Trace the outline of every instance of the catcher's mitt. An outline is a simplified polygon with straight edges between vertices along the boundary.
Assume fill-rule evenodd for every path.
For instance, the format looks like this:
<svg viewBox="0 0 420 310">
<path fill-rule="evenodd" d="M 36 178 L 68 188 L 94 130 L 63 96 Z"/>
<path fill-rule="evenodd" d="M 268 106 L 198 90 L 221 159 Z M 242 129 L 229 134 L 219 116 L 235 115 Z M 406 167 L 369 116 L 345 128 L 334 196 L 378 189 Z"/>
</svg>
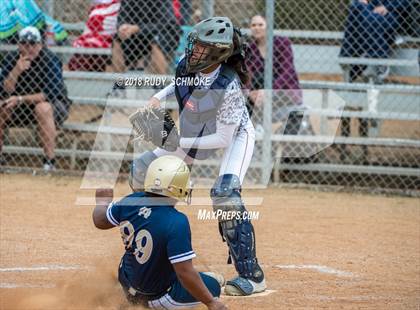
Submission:
<svg viewBox="0 0 420 310">
<path fill-rule="evenodd" d="M 136 136 L 134 140 L 140 139 L 147 142 L 150 142 L 156 146 L 171 152 L 175 151 L 179 145 L 179 139 L 178 130 L 174 121 L 167 111 L 161 108 L 146 107 L 138 110 L 134 114 L 130 115 L 129 119 L 133 127 Z"/>
</svg>

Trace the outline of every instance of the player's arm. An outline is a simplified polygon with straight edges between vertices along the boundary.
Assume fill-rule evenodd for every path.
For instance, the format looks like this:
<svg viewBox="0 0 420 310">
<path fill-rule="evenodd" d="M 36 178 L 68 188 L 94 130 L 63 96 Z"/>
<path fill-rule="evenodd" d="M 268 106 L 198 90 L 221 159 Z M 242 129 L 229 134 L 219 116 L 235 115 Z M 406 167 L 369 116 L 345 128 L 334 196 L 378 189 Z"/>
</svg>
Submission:
<svg viewBox="0 0 420 310">
<path fill-rule="evenodd" d="M 155 108 L 159 108 L 162 101 L 164 101 L 175 95 L 175 84 L 173 81 L 172 83 L 164 88 L 154 95 L 149 99 L 148 106 L 150 106 Z"/>
<path fill-rule="evenodd" d="M 185 215 L 180 215 L 174 218 L 174 222 L 168 234 L 167 250 L 168 258 L 174 269 L 177 275 L 177 277 L 187 291 L 197 300 L 207 305 L 208 309 L 227 309 L 224 307 L 216 307 L 222 303 L 215 301 L 212 294 L 206 286 L 198 273 L 193 266 L 192 259 L 196 256 L 192 248 L 191 239 L 191 232 L 188 219 Z"/>
<path fill-rule="evenodd" d="M 109 229 L 114 227 L 115 225 L 110 222 L 107 217 L 107 211 L 109 206 L 113 199 L 113 189 L 96 189 L 96 205 L 93 211 L 92 217 L 94 225 L 99 229 Z"/>
<path fill-rule="evenodd" d="M 180 142 L 180 146 L 183 148 L 188 148 L 209 149 L 226 148 L 231 144 L 237 129 L 240 124 L 241 118 L 246 107 L 245 99 L 237 81 L 234 81 L 229 84 L 225 93 L 223 102 L 218 110 L 216 118 L 216 133 L 196 138 L 187 138 L 181 137 Z"/>
<path fill-rule="evenodd" d="M 237 124 L 224 124 L 218 121 L 217 124 L 217 128 L 216 133 L 210 135 L 194 138 L 190 138 L 180 137 L 180 146 L 187 149 L 192 148 L 207 149 L 211 149 L 226 148 L 231 144 L 232 140 L 237 128 Z"/>
<path fill-rule="evenodd" d="M 193 266 L 191 259 L 177 263 L 174 263 L 173 266 L 179 280 L 183 286 L 196 300 L 200 301 L 206 305 L 210 309 L 227 309 L 219 300 L 214 299 L 212 295 L 205 285 L 200 276 Z"/>
</svg>

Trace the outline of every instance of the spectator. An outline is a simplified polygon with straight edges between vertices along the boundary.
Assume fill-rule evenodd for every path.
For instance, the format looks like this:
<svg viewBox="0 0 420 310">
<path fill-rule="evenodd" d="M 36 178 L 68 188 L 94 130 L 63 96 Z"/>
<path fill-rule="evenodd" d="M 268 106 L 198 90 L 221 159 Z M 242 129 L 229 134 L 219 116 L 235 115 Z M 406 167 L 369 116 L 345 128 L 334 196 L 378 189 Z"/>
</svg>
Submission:
<svg viewBox="0 0 420 310">
<path fill-rule="evenodd" d="M 117 25 L 117 35 L 113 42 L 112 59 L 114 70 L 121 72 L 127 69 L 143 69 L 147 66 L 145 60 L 150 54 L 150 63 L 148 64 L 151 72 L 158 74 L 165 74 L 168 70 L 168 66 L 172 61 L 173 53 L 177 47 L 180 35 L 180 28 L 176 20 L 171 0 L 156 1 L 146 0 L 122 0 Z"/>
<path fill-rule="evenodd" d="M 41 11 L 35 1 L 31 0 L 20 1 L 16 0 L 11 0 L 7 1 L 3 1 L 0 7 L 0 40 L 5 43 L 16 44 L 18 40 L 18 30 L 28 26 L 33 26 L 39 29 L 41 33 L 41 37 L 45 40 L 48 36 L 49 45 L 57 44 L 58 45 L 62 45 L 66 40 L 68 35 L 60 23 L 59 23 Z"/>
<path fill-rule="evenodd" d="M 56 127 L 62 124 L 67 117 L 71 102 L 68 98 L 62 75 L 62 65 L 57 56 L 43 45 L 40 33 L 37 28 L 29 26 L 19 32 L 18 50 L 7 54 L 1 63 L 0 86 L 0 95 L 2 100 L 0 106 L 0 147 L 2 146 L 3 130 L 6 125 L 23 126 L 31 124 L 36 120 L 38 124 L 40 136 L 44 151 L 44 170 L 54 170 L 54 155 L 56 132 Z"/>
<path fill-rule="evenodd" d="M 297 134 L 302 118 L 301 113 L 289 113 L 291 107 L 293 109 L 302 104 L 302 95 L 297 74 L 294 65 L 293 54 L 290 39 L 275 35 L 273 43 L 273 87 L 274 91 L 273 114 L 273 122 L 278 124 L 288 118 L 288 126 L 282 130 L 287 134 Z M 264 96 L 262 90 L 264 87 L 264 69 L 267 34 L 266 33 L 266 19 L 261 15 L 254 15 L 251 20 L 251 39 L 246 64 L 251 77 L 249 101 L 252 108 L 256 108 L 261 110 Z"/>
<path fill-rule="evenodd" d="M 120 6 L 120 0 L 93 0 L 88 19 L 87 21 L 82 35 L 77 38 L 73 43 L 73 47 L 94 48 L 111 48 L 113 38 L 117 31 L 117 17 Z M 105 55 L 91 55 L 75 54 L 70 60 L 68 64 L 68 69 L 72 71 L 111 71 L 111 69 L 107 69 L 107 64 L 111 60 L 109 56 Z"/>
<path fill-rule="evenodd" d="M 346 21 L 343 41 L 340 53 L 340 57 L 361 57 L 386 58 L 390 56 L 392 50 L 391 47 L 395 40 L 395 37 L 400 26 L 402 16 L 410 7 L 409 0 L 353 0 L 349 10 L 349 14 Z M 350 70 L 350 81 L 357 79 L 366 68 L 365 66 L 353 65 Z M 380 74 L 385 74 L 386 68 L 378 68 Z"/>
</svg>

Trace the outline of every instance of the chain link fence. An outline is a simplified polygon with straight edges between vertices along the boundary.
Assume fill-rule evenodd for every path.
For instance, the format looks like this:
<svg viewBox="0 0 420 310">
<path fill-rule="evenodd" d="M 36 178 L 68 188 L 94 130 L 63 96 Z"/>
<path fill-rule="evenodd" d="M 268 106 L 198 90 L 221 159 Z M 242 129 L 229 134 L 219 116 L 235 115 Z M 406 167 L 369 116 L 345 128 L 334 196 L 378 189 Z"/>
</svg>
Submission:
<svg viewBox="0 0 420 310">
<path fill-rule="evenodd" d="M 130 143 L 131 129 L 127 117 L 138 108 L 146 104 L 151 96 L 170 83 L 178 62 L 184 55 L 188 35 L 195 23 L 213 16 L 228 16 L 242 32 L 248 44 L 248 56 L 246 62 L 250 80 L 244 87 L 256 132 L 256 141 L 252 163 L 244 184 L 290 183 L 360 187 L 414 191 L 420 188 L 420 105 L 418 1 L 414 0 L 339 0 L 318 1 L 312 0 L 241 0 L 192 0 L 141 1 L 115 0 L 43 0 L 31 1 L 0 0 L 0 53 L 1 67 L 0 104 L 1 166 L 15 169 L 23 167 L 66 170 L 107 172 L 113 175 L 127 173 L 130 161 L 142 151 L 153 148 L 149 145 L 137 146 Z M 210 159 L 197 163 L 193 170 L 195 178 L 211 181 L 217 176 L 224 150 L 220 150 Z M 18 31 L 27 26 L 33 26 L 39 30 L 40 44 L 37 32 L 32 30 L 21 38 Z M 177 103 L 169 99 L 166 105 L 177 119 Z"/>
</svg>

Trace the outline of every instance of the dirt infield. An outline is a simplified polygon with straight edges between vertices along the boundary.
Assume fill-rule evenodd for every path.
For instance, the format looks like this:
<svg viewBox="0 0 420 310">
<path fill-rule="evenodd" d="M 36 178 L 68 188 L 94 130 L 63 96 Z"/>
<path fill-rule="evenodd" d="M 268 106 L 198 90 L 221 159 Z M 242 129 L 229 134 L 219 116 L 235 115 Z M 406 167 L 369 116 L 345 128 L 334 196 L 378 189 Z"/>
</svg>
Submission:
<svg viewBox="0 0 420 310">
<path fill-rule="evenodd" d="M 320 193 L 307 190 L 271 189 L 261 191 L 246 191 L 245 195 L 265 197 L 262 206 L 250 206 L 250 210 L 260 211 L 259 219 L 254 221 L 257 237 L 257 253 L 265 271 L 269 292 L 265 296 L 241 298 L 223 297 L 230 309 L 338 308 L 403 309 L 418 309 L 420 304 L 420 202 L 414 198 L 386 197 L 341 193 Z M 0 309 L 128 309 L 116 279 L 117 266 L 123 249 L 118 230 L 100 231 L 94 228 L 91 219 L 92 206 L 75 206 L 77 196 L 92 199 L 93 191 L 80 191 L 81 178 L 1 174 L 0 200 L 0 301 Z M 178 208 L 187 214 L 191 222 L 193 245 L 198 257 L 194 263 L 203 270 L 211 269 L 221 272 L 228 278 L 234 275 L 234 268 L 226 263 L 226 246 L 220 241 L 215 220 L 203 221 L 197 219 L 199 206 L 182 206 Z M 126 183 L 117 183 L 115 195 L 120 196 L 129 192 Z"/>
</svg>

